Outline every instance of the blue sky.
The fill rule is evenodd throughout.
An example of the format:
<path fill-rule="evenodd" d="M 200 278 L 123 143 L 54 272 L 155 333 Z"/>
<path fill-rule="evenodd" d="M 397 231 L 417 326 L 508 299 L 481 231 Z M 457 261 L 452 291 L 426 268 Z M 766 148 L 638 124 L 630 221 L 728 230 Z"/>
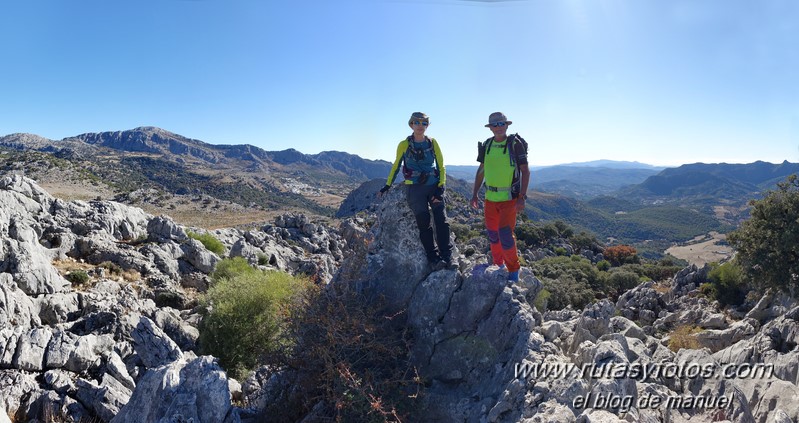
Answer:
<path fill-rule="evenodd" d="M 518 132 L 530 143 L 532 164 L 539 165 L 606 159 L 638 161 L 651 164 L 779 162 L 799 160 L 799 1 L 683 0 L 658 1 L 618 0 L 478 1 L 454 0 L 336 1 L 150 0 L 25 0 L 0 4 L 0 135 L 26 131 L 56 140 L 83 133 L 156 126 L 213 144 L 253 144 L 268 150 L 296 149 L 307 154 L 336 149 L 372 159 L 393 160 L 397 142 L 410 133 L 406 120 L 413 111 L 423 111 L 432 117 L 428 134 L 439 140 L 447 164 L 475 164 L 477 142 L 491 135 L 484 125 L 490 112 L 504 111 L 513 122 L 510 132 Z"/>

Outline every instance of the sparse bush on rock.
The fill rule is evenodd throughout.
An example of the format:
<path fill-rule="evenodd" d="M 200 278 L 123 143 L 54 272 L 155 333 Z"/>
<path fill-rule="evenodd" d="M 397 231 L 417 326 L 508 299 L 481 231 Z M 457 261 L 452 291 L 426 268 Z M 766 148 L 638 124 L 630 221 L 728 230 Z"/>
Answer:
<path fill-rule="evenodd" d="M 669 335 L 669 339 L 668 348 L 675 353 L 681 349 L 697 349 L 701 347 L 695 336 L 698 333 L 702 331 L 702 330 L 694 325 L 685 325 L 675 328 Z"/>
<path fill-rule="evenodd" d="M 197 240 L 201 242 L 206 249 L 217 254 L 221 256 L 225 252 L 225 248 L 221 241 L 220 241 L 212 235 L 208 233 L 199 234 L 191 231 L 186 231 L 186 233 L 189 237 Z"/>
<path fill-rule="evenodd" d="M 620 269 L 614 269 L 608 273 L 607 285 L 616 297 L 617 296 L 628 290 L 633 288 L 639 284 L 640 280 L 638 275 L 632 272 Z"/>
<path fill-rule="evenodd" d="M 243 258 L 238 257 L 221 261 L 212 277 L 212 284 L 203 300 L 206 312 L 201 324 L 199 341 L 201 350 L 204 354 L 210 354 L 219 358 L 220 365 L 237 378 L 243 377 L 247 372 L 258 365 L 262 356 L 272 353 L 282 347 L 281 335 L 285 322 L 286 309 L 293 298 L 307 287 L 307 282 L 282 272 L 257 270 L 251 267 Z"/>
<path fill-rule="evenodd" d="M 718 301 L 723 306 L 741 304 L 745 298 L 749 288 L 746 282 L 744 273 L 736 261 L 724 263 L 720 265 L 716 263 L 711 264 L 712 268 L 708 275 L 710 287 L 704 288 L 709 291 L 712 298 Z"/>
<path fill-rule="evenodd" d="M 82 270 L 74 270 L 67 274 L 65 278 L 74 285 L 82 285 L 88 282 L 90 278 L 86 272 Z"/>

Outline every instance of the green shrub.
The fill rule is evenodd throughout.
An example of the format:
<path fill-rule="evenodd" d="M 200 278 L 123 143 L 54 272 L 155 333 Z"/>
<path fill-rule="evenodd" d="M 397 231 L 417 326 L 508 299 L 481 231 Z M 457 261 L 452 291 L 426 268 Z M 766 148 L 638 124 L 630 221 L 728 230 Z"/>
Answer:
<path fill-rule="evenodd" d="M 451 223 L 450 228 L 459 243 L 464 243 L 469 240 L 478 236 L 480 236 L 480 232 L 470 227 L 469 225 L 457 223 Z"/>
<path fill-rule="evenodd" d="M 740 228 L 729 234 L 727 240 L 737 251 L 736 259 L 745 271 L 750 280 L 761 292 L 771 286 L 788 292 L 795 297 L 799 294 L 799 238 L 799 176 L 792 174 L 784 181 L 777 184 L 778 190 L 767 191 L 761 200 L 752 201 L 751 217 L 742 223 Z"/>
<path fill-rule="evenodd" d="M 689 263 L 683 259 L 679 259 L 669 254 L 665 254 L 658 263 L 659 265 L 673 267 L 671 266 L 682 268 L 686 267 Z"/>
<path fill-rule="evenodd" d="M 219 358 L 220 365 L 236 378 L 241 378 L 260 363 L 260 358 L 285 346 L 280 334 L 285 324 L 284 318 L 286 309 L 293 298 L 307 286 L 305 281 L 281 272 L 256 270 L 248 265 L 246 269 L 242 267 L 242 258 L 222 260 L 212 277 L 212 284 L 203 299 L 205 314 L 200 326 L 199 344 L 202 353 L 214 355 Z"/>
<path fill-rule="evenodd" d="M 230 279 L 242 275 L 257 275 L 260 271 L 252 267 L 244 257 L 235 257 L 221 260 L 216 266 L 211 275 L 212 282 L 224 279 Z"/>
<path fill-rule="evenodd" d="M 721 265 L 715 265 L 708 274 L 708 278 L 714 287 L 712 293 L 717 301 L 723 306 L 740 304 L 744 301 L 748 288 L 745 279 L 743 270 L 735 262 L 728 262 Z"/>
<path fill-rule="evenodd" d="M 534 300 L 533 303 L 537 311 L 542 312 L 548 310 L 548 300 L 551 296 L 551 294 L 547 289 L 542 289 L 538 294 Z"/>
<path fill-rule="evenodd" d="M 205 247 L 207 249 L 221 256 L 225 252 L 225 248 L 221 241 L 220 241 L 212 235 L 208 233 L 199 234 L 191 231 L 186 231 L 187 235 L 191 238 L 200 241 Z"/>
<path fill-rule="evenodd" d="M 527 248 L 531 248 L 545 245 L 546 241 L 545 235 L 540 227 L 531 223 L 519 223 L 514 230 L 517 242 L 523 242 Z"/>
<path fill-rule="evenodd" d="M 552 279 L 559 279 L 564 276 L 570 276 L 576 281 L 584 283 L 589 288 L 600 293 L 605 287 L 604 281 L 598 269 L 587 259 L 581 256 L 574 255 L 570 257 L 559 256 L 557 257 L 550 257 L 530 263 L 529 265 L 537 276 Z"/>
<path fill-rule="evenodd" d="M 661 261 L 656 264 L 651 264 L 647 263 L 642 266 L 643 274 L 639 274 L 639 276 L 645 276 L 654 281 L 662 281 L 671 279 L 673 276 L 685 267 L 684 265 L 674 264 L 668 264 Z"/>
<path fill-rule="evenodd" d="M 609 273 L 607 284 L 609 288 L 613 291 L 614 296 L 620 295 L 626 291 L 635 287 L 640 283 L 639 276 L 635 273 L 623 270 L 612 269 Z"/>
<path fill-rule="evenodd" d="M 569 238 L 569 242 L 573 247 L 577 251 L 585 250 L 596 251 L 600 251 L 601 249 L 599 242 L 594 235 L 586 233 L 587 232 L 583 231 L 578 234 L 574 235 Z"/>
<path fill-rule="evenodd" d="M 566 256 L 567 254 L 567 250 L 563 247 L 556 247 L 554 250 L 555 254 L 559 256 Z"/>
<path fill-rule="evenodd" d="M 576 309 L 582 309 L 595 299 L 595 292 L 583 281 L 578 281 L 572 276 L 562 276 L 560 279 L 554 279 L 542 278 L 543 288 L 551 294 L 547 299 L 547 309 L 552 310 L 560 310 L 570 305 Z"/>
<path fill-rule="evenodd" d="M 82 285 L 88 282 L 90 278 L 86 272 L 82 270 L 74 270 L 67 274 L 66 279 L 70 282 L 75 285 Z"/>
<path fill-rule="evenodd" d="M 711 282 L 707 282 L 700 285 L 699 289 L 699 293 L 704 296 L 714 301 L 718 296 L 718 291 L 715 285 Z"/>
<path fill-rule="evenodd" d="M 607 260 L 602 260 L 598 262 L 597 262 L 596 266 L 598 270 L 603 271 L 607 271 L 610 269 L 611 265 Z"/>
<path fill-rule="evenodd" d="M 118 265 L 114 263 L 109 261 L 106 261 L 101 263 L 97 266 L 100 268 L 106 269 L 111 275 L 121 275 L 123 271 L 123 269 Z"/>

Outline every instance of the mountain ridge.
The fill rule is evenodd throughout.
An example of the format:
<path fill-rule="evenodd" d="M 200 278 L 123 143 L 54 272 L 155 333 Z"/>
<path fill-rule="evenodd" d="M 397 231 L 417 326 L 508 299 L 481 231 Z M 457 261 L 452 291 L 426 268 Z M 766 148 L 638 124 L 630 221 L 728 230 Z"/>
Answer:
<path fill-rule="evenodd" d="M 214 145 L 149 125 L 127 130 L 80 134 L 55 141 L 34 134 L 18 133 L 0 137 L 0 157 L 6 156 L 5 165 L 0 160 L 0 173 L 21 173 L 43 179 L 48 188 L 72 180 L 72 186 L 56 191 L 63 192 L 76 187 L 83 192 L 81 199 L 118 198 L 150 202 L 150 212 L 180 214 L 192 219 L 227 211 L 222 217 L 236 223 L 269 219 L 270 212 L 299 211 L 332 218 L 341 213 L 341 207 L 350 194 L 367 181 L 385 178 L 391 166 L 388 161 L 364 159 L 357 155 L 340 151 L 325 151 L 315 154 L 305 154 L 293 148 L 271 152 L 249 144 Z M 799 171 L 799 165 L 786 162 L 775 164 L 759 161 L 749 164 L 712 164 L 696 163 L 660 170 L 623 168 L 638 162 L 615 162 L 620 168 L 598 167 L 613 164 L 614 160 L 588 161 L 586 166 L 557 166 L 534 169 L 530 189 L 578 200 L 573 202 L 549 196 L 528 202 L 527 214 L 535 220 L 561 218 L 607 236 L 621 226 L 626 234 L 642 232 L 630 226 L 640 221 L 650 226 L 659 216 L 701 222 L 696 227 L 719 229 L 727 228 L 685 212 L 692 211 L 717 219 L 722 225 L 734 225 L 747 215 L 748 201 L 773 186 L 789 173 Z M 447 167 L 450 192 L 469 197 L 474 176 L 471 167 L 451 165 Z M 358 200 L 347 204 L 347 210 L 360 210 L 368 206 L 369 193 L 363 193 Z M 668 210 L 647 211 L 641 209 L 666 204 L 673 207 Z M 592 229 L 586 216 L 594 216 L 599 225 Z M 681 229 L 667 232 L 681 236 L 687 232 Z M 655 236 L 661 227 L 645 231 Z M 458 170 L 471 170 L 458 179 Z"/>
<path fill-rule="evenodd" d="M 713 164 L 697 163 L 682 165 L 678 167 L 665 169 L 656 175 L 650 176 L 641 184 L 621 189 L 613 195 L 645 203 L 654 202 L 690 201 L 699 204 L 705 204 L 719 200 L 740 205 L 753 198 L 757 198 L 761 192 L 775 187 L 777 183 L 788 176 L 799 172 L 799 164 L 786 161 L 778 164 L 758 161 L 747 164 Z"/>

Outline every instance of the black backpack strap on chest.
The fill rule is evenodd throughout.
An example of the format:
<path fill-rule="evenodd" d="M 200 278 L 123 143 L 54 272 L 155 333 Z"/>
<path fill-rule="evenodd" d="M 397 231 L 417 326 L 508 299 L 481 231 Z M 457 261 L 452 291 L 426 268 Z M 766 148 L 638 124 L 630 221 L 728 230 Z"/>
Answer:
<path fill-rule="evenodd" d="M 516 161 L 515 152 L 516 154 L 515 146 L 516 134 L 511 134 L 513 135 L 508 136 L 504 144 L 503 149 L 503 154 L 508 154 L 508 150 L 510 149 L 509 159 L 511 166 L 516 167 Z M 495 139 L 493 137 L 486 140 L 485 144 L 485 155 L 488 155 L 491 147 Z"/>

